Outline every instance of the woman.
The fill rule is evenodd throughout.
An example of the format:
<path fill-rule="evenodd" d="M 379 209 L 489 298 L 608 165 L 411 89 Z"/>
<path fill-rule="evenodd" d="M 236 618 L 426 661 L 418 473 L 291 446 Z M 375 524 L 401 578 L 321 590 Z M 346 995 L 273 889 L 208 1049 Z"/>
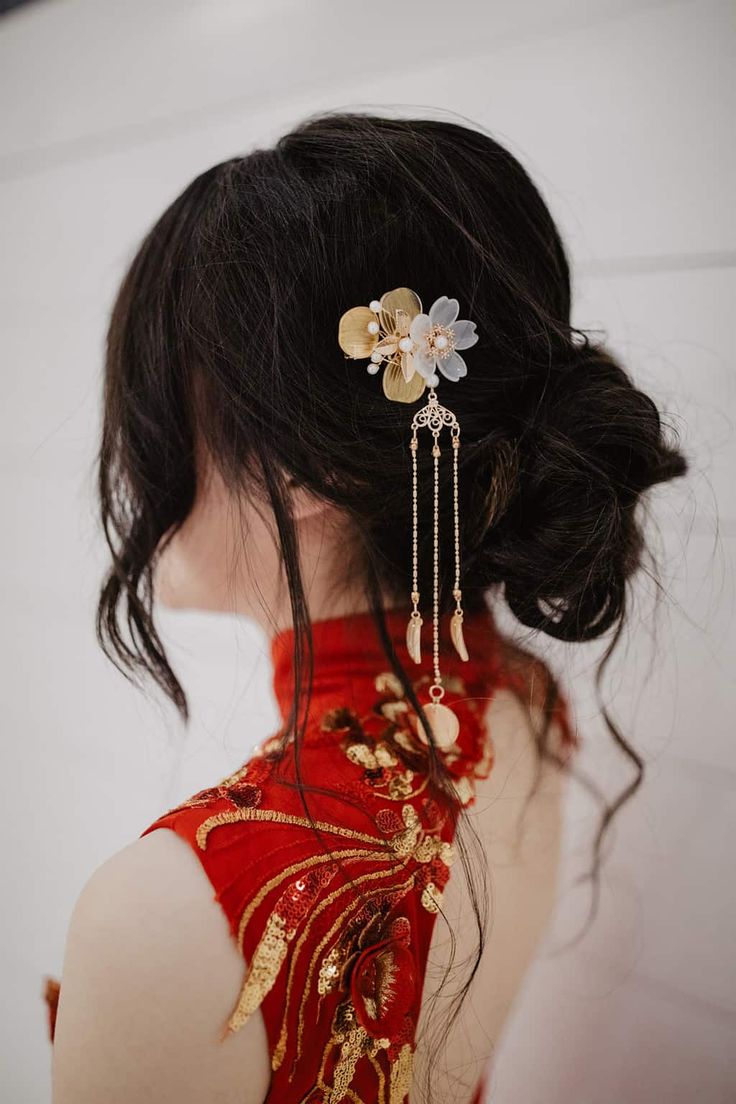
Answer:
<path fill-rule="evenodd" d="M 646 490 L 684 472 L 684 460 L 664 438 L 657 409 L 605 350 L 571 327 L 569 270 L 560 239 L 542 199 L 515 158 L 486 135 L 449 123 L 342 115 L 312 120 L 268 149 L 218 165 L 192 182 L 145 239 L 120 290 L 109 332 L 100 481 L 102 517 L 113 560 L 98 606 L 100 641 L 123 670 L 150 673 L 186 716 L 186 698 L 156 633 L 152 603 L 242 612 L 258 620 L 271 637 L 275 689 L 284 724 L 236 774 L 170 811 L 94 875 L 77 904 L 70 930 L 55 1044 L 55 1102 L 187 1102 L 479 1101 L 484 1070 L 554 902 L 564 778 L 575 735 L 550 672 L 501 637 L 486 600 L 503 600 L 523 625 L 567 641 L 585 641 L 622 627 L 628 583 L 645 547 L 636 506 Z M 431 449 L 421 441 L 421 412 L 439 396 L 449 413 Z M 611 731 L 639 772 L 639 759 L 616 730 Z"/>

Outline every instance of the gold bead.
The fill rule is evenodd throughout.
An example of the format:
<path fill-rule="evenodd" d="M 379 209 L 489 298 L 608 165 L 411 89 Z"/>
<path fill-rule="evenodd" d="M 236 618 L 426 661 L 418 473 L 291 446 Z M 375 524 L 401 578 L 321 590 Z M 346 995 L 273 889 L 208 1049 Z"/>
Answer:
<path fill-rule="evenodd" d="M 412 591 L 410 596 L 412 603 L 418 603 L 420 599 L 420 595 L 418 591 Z"/>
<path fill-rule="evenodd" d="M 432 450 L 432 457 L 437 458 L 441 455 L 441 451 L 439 445 L 435 444 Z"/>

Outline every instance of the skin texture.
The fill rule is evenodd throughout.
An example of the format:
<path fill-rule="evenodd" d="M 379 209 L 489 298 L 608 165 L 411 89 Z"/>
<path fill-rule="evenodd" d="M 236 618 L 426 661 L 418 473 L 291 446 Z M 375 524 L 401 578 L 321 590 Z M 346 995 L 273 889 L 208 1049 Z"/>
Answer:
<path fill-rule="evenodd" d="M 54 1050 L 54 1104 L 262 1104 L 270 1075 L 265 1029 L 257 1013 L 236 1036 L 220 1037 L 243 980 L 244 965 L 205 875 L 188 846 L 164 829 L 136 841 L 111 858 L 91 877 L 76 905 L 69 930 Z M 416 1087 L 421 1090 L 427 1053 L 440 1060 L 431 1077 L 437 1101 L 467 1102 L 499 1035 L 553 906 L 560 836 L 562 781 L 557 770 L 543 766 L 540 780 L 529 716 L 513 696 L 502 690 L 488 707 L 497 761 L 469 816 L 489 861 L 492 926 L 480 972 L 457 1024 L 438 1049 L 426 1016 L 449 952 L 448 927 L 439 919 L 431 948 L 416 1059 Z M 255 618 L 271 633 L 289 624 L 288 607 L 270 523 L 260 512 L 234 503 L 218 476 L 208 473 L 190 516 L 163 558 L 157 583 L 160 599 L 168 606 L 238 611 Z M 328 507 L 298 490 L 294 492 L 304 577 L 313 619 L 360 611 L 366 606 L 346 567 L 347 525 Z M 472 914 L 463 877 L 451 879 L 445 898 L 446 913 L 459 942 L 456 962 L 473 943 Z M 439 996 L 437 1013 L 442 1017 L 444 996 Z"/>

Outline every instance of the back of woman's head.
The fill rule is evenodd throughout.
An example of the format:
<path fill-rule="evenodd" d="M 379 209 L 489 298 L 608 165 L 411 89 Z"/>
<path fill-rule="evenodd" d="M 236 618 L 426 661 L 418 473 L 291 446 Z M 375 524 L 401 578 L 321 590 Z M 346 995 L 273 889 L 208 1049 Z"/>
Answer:
<path fill-rule="evenodd" d="M 468 357 L 469 373 L 445 398 L 462 425 L 461 504 L 464 594 L 468 605 L 479 604 L 488 587 L 498 586 L 521 623 L 569 640 L 588 640 L 622 621 L 627 583 L 639 563 L 644 543 L 636 506 L 643 491 L 686 470 L 682 456 L 665 441 L 656 407 L 607 352 L 571 326 L 569 264 L 544 201 L 517 160 L 484 133 L 446 122 L 337 115 L 312 120 L 281 139 L 274 148 L 222 163 L 197 178 L 168 209 L 144 241 L 123 284 L 110 326 L 101 473 L 102 512 L 115 563 L 100 600 L 100 636 L 124 667 L 147 667 L 183 708 L 184 696 L 164 654 L 151 620 L 152 566 L 163 539 L 182 523 L 194 501 L 200 442 L 232 488 L 264 495 L 274 509 L 296 620 L 305 618 L 288 488 L 295 483 L 341 508 L 349 518 L 367 590 L 401 599 L 407 593 L 411 556 L 408 433 L 411 408 L 387 401 L 377 378 L 340 354 L 336 326 L 343 311 L 401 285 L 414 288 L 427 304 L 444 293 L 460 300 L 462 315 L 476 321 L 481 341 Z M 449 601 L 452 579 L 443 578 L 443 605 Z"/>

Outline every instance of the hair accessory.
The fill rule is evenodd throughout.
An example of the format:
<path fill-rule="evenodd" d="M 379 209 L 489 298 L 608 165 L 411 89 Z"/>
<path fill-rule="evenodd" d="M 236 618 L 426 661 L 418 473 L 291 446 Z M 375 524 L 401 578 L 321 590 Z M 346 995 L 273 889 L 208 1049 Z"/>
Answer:
<path fill-rule="evenodd" d="M 418 553 L 418 430 L 428 428 L 432 438 L 433 476 L 433 583 L 432 606 L 433 630 L 433 681 L 429 688 L 430 702 L 425 708 L 437 746 L 446 749 L 454 744 L 459 728 L 455 714 L 441 702 L 445 692 L 439 664 L 439 486 L 440 438 L 443 428 L 449 428 L 452 451 L 452 474 L 455 609 L 450 620 L 451 639 L 461 660 L 469 659 L 463 635 L 459 519 L 458 462 L 461 429 L 454 413 L 439 403 L 435 389 L 442 377 L 456 382 L 467 374 L 467 367 L 460 353 L 479 341 L 474 322 L 458 319 L 459 301 L 443 296 L 437 299 L 425 315 L 418 294 L 407 288 L 398 288 L 365 306 L 355 307 L 343 314 L 339 324 L 338 342 L 348 358 L 369 359 L 368 372 L 376 375 L 384 364 L 383 389 L 388 399 L 409 404 L 418 400 L 429 386 L 428 402 L 415 413 L 411 426 L 412 546 L 412 609 L 407 628 L 407 650 L 414 663 L 421 663 L 421 625 Z M 421 723 L 418 731 L 425 743 L 430 741 Z"/>

